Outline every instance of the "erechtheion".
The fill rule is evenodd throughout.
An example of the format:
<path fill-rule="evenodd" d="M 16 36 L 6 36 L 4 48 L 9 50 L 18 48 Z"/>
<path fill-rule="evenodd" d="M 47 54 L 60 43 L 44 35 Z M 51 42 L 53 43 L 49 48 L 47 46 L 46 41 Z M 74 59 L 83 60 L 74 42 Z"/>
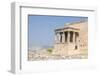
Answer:
<path fill-rule="evenodd" d="M 55 47 L 52 48 L 52 52 L 50 53 L 48 53 L 47 49 L 49 48 L 42 48 L 37 50 L 35 49 L 30 50 L 28 53 L 28 59 L 31 60 L 40 60 L 55 59 L 83 59 L 88 57 L 88 21 L 86 20 L 82 20 L 82 21 L 70 23 L 65 24 L 64 27 L 55 29 L 54 31 L 55 35 L 55 41 L 53 46 Z"/>
<path fill-rule="evenodd" d="M 87 55 L 88 53 L 88 21 L 86 20 L 82 20 L 82 21 L 70 23 L 65 24 L 64 27 L 55 29 L 55 42 L 53 54 L 58 55 L 65 56 L 80 55 Z"/>

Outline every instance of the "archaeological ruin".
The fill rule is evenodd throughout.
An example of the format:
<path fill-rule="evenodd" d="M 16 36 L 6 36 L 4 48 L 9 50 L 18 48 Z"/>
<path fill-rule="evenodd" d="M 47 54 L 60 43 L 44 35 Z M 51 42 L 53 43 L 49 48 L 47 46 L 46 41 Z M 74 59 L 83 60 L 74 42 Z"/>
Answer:
<path fill-rule="evenodd" d="M 29 50 L 28 55 L 28 60 L 41 60 L 56 59 L 87 59 L 88 57 L 88 22 L 87 20 L 83 20 L 78 22 L 67 23 L 62 27 L 61 28 L 57 28 L 54 30 L 55 36 L 55 41 L 53 46 L 55 47 L 51 48 L 51 52 L 49 52 L 48 51 L 47 52 L 48 48 L 44 48 L 36 50 L 36 49 Z M 50 48 L 49 50 L 50 51 Z"/>
<path fill-rule="evenodd" d="M 76 56 L 80 55 L 81 56 L 85 56 L 87 59 L 88 51 L 88 24 L 87 20 L 82 20 L 82 21 L 70 23 L 65 24 L 64 27 L 55 29 L 55 42 L 53 54 L 57 55 L 66 56 Z"/>

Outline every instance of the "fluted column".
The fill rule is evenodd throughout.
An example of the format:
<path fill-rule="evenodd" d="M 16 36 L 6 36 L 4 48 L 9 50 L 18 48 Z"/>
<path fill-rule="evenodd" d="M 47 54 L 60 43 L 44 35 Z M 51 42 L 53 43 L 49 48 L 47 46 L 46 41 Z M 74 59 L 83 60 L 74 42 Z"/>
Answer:
<path fill-rule="evenodd" d="M 55 32 L 55 43 L 59 43 L 59 37 L 58 33 L 59 35 L 58 31 L 56 34 Z"/>
<path fill-rule="evenodd" d="M 58 33 L 57 36 L 57 43 L 60 43 L 60 33 Z"/>
<path fill-rule="evenodd" d="M 65 33 L 63 31 L 62 36 L 62 42 L 65 43 Z"/>
<path fill-rule="evenodd" d="M 62 32 L 60 32 L 60 43 L 62 43 Z"/>
<path fill-rule="evenodd" d="M 70 32 L 68 30 L 68 37 L 67 35 L 68 39 L 67 37 L 67 42 L 70 43 Z"/>

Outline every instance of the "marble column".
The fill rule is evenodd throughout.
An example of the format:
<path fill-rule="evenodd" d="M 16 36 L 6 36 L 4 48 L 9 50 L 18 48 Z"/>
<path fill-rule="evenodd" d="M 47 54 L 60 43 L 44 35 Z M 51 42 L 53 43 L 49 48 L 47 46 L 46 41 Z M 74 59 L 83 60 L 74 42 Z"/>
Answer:
<path fill-rule="evenodd" d="M 68 32 L 67 36 L 68 34 L 67 38 L 67 42 L 70 43 L 70 31 L 68 31 Z"/>
<path fill-rule="evenodd" d="M 60 43 L 60 33 L 57 33 L 57 43 Z"/>
<path fill-rule="evenodd" d="M 60 43 L 60 39 L 61 37 L 60 33 L 58 33 L 58 43 Z"/>
<path fill-rule="evenodd" d="M 60 43 L 62 43 L 62 32 L 60 32 Z"/>
<path fill-rule="evenodd" d="M 63 31 L 62 36 L 62 42 L 65 43 L 65 33 Z"/>
<path fill-rule="evenodd" d="M 58 43 L 57 33 L 55 33 L 55 43 Z"/>

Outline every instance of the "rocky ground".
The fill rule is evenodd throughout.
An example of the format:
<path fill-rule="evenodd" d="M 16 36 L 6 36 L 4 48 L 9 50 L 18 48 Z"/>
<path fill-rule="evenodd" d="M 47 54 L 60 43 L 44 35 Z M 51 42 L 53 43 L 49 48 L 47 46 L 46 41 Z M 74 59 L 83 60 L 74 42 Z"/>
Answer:
<path fill-rule="evenodd" d="M 54 55 L 51 54 L 47 55 L 35 54 L 31 54 L 30 56 L 30 53 L 28 59 L 29 61 L 40 60 L 53 60 L 66 59 L 87 59 L 88 57 L 88 55 L 76 55 L 66 56 Z"/>

